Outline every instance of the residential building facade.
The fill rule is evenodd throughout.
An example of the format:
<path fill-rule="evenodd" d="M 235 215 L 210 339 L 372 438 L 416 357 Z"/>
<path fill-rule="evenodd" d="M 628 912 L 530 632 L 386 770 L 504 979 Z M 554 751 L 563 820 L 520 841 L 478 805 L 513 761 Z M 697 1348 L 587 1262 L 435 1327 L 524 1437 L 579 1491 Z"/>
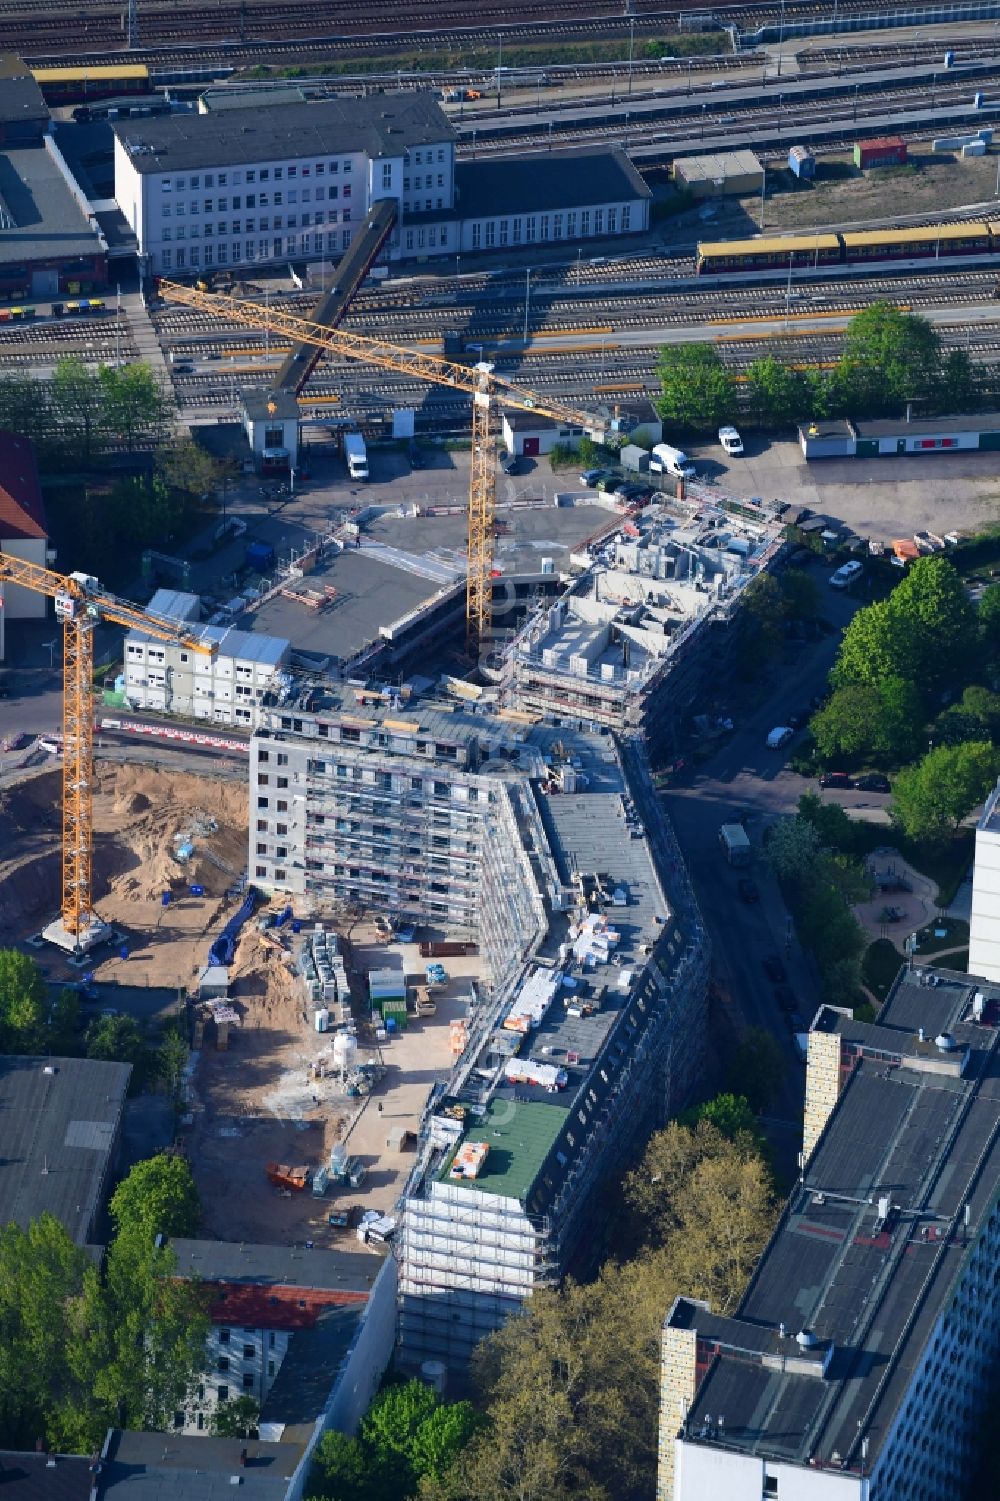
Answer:
<path fill-rule="evenodd" d="M 1000 1248 L 1000 988 L 966 973 L 908 967 L 901 972 L 874 1024 L 856 1022 L 848 1009 L 821 1006 L 809 1035 L 806 1133 L 802 1174 L 736 1311 L 728 1318 L 689 1298 L 676 1299 L 663 1328 L 658 1501 L 706 1501 L 719 1496 L 792 1498 L 796 1501 L 927 1501 L 966 1494 L 986 1416 L 1000 1330 L 1000 1304 L 993 1293 Z"/>

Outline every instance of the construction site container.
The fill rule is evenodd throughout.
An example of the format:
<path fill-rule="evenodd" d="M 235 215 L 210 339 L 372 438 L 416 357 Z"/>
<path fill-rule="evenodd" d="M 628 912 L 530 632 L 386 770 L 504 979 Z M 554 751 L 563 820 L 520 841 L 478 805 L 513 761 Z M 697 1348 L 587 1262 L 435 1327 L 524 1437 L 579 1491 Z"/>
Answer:
<path fill-rule="evenodd" d="M 440 958 L 473 955 L 478 952 L 477 944 L 471 942 L 451 941 L 435 941 L 433 942 L 422 942 L 419 947 L 419 953 L 422 958 Z"/>
<path fill-rule="evenodd" d="M 490 1146 L 485 1142 L 464 1142 L 457 1150 L 449 1171 L 449 1177 L 457 1180 L 477 1178 L 484 1167 Z"/>
<path fill-rule="evenodd" d="M 788 162 L 789 168 L 795 176 L 801 180 L 811 180 L 815 177 L 816 165 L 815 158 L 808 148 L 802 145 L 794 145 L 789 149 Z"/>
<path fill-rule="evenodd" d="M 220 1051 L 227 1051 L 229 1047 L 229 1023 L 226 1021 L 217 1021 L 216 1026 L 216 1048 Z"/>
<path fill-rule="evenodd" d="M 268 1179 L 274 1186 L 295 1191 L 301 1191 L 305 1189 L 312 1177 L 311 1169 L 307 1166 L 301 1165 L 297 1166 L 272 1162 L 266 1165 L 266 1175 Z"/>
<path fill-rule="evenodd" d="M 320 1167 L 313 1176 L 312 1183 L 312 1193 L 314 1197 L 321 1198 L 325 1197 L 330 1180 L 330 1176 L 326 1167 Z"/>
<path fill-rule="evenodd" d="M 853 149 L 853 157 L 855 166 L 861 169 L 884 166 L 903 165 L 907 162 L 907 144 L 899 135 L 869 139 L 856 142 Z"/>
<path fill-rule="evenodd" d="M 246 562 L 249 567 L 258 572 L 262 572 L 274 565 L 275 557 L 274 548 L 269 544 L 261 542 L 253 542 L 246 545 Z"/>
<path fill-rule="evenodd" d="M 330 1014 L 329 1009 L 324 1006 L 317 1009 L 314 1014 L 314 1018 L 315 1030 L 320 1033 L 324 1033 L 329 1029 Z"/>

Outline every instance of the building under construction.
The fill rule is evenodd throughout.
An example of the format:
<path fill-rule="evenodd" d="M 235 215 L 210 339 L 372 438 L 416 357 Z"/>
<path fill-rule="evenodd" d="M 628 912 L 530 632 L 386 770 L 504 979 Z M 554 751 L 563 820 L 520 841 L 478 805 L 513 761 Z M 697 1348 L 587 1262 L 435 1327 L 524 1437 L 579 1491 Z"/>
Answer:
<path fill-rule="evenodd" d="M 254 738 L 251 754 L 251 866 L 255 883 L 313 895 L 326 905 L 346 901 L 476 935 L 485 967 L 480 993 L 456 1031 L 453 1075 L 430 1091 L 400 1236 L 401 1352 L 409 1363 L 431 1356 L 462 1364 L 485 1333 L 500 1326 L 525 1297 L 585 1258 L 598 1185 L 621 1166 L 649 1130 L 685 1102 L 698 1076 L 707 975 L 706 941 L 675 844 L 639 763 L 627 764 L 608 735 L 563 732 L 490 701 L 472 706 L 414 694 L 406 701 L 352 688 L 327 695 L 307 713 L 276 708 Z"/>
<path fill-rule="evenodd" d="M 649 519 L 628 520 L 614 539 L 598 541 L 576 559 L 587 569 L 561 600 L 537 609 L 518 632 L 504 655 L 503 698 L 511 706 L 541 714 L 563 716 L 625 734 L 641 734 L 650 744 L 672 746 L 680 725 L 709 686 L 717 687 L 731 671 L 738 631 L 739 603 L 748 584 L 775 562 L 782 546 L 779 523 L 757 508 L 669 500 L 659 504 Z"/>

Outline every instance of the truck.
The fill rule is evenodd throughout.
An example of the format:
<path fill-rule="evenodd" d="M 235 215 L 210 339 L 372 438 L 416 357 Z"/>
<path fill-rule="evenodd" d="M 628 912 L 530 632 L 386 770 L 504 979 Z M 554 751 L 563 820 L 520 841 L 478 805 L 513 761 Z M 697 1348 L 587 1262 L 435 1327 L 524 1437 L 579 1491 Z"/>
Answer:
<path fill-rule="evenodd" d="M 751 850 L 750 841 L 743 825 L 736 823 L 723 823 L 719 830 L 719 842 L 730 864 L 737 867 L 749 865 Z"/>
<path fill-rule="evenodd" d="M 369 477 L 367 454 L 364 440 L 360 433 L 349 432 L 344 435 L 344 454 L 351 480 L 367 481 Z"/>
<path fill-rule="evenodd" d="M 650 456 L 649 471 L 653 474 L 666 474 L 676 478 L 691 479 L 695 478 L 697 472 L 695 466 L 683 451 L 665 443 L 660 443 L 654 447 Z"/>

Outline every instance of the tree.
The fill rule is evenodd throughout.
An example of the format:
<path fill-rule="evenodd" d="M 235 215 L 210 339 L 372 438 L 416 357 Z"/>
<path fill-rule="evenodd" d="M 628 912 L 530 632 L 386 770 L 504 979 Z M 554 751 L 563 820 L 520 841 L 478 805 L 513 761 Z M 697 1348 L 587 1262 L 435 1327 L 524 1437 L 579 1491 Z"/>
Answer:
<path fill-rule="evenodd" d="M 781 605 L 785 617 L 792 620 L 813 620 L 819 613 L 819 592 L 815 579 L 808 573 L 801 569 L 790 569 L 783 572 L 780 579 Z"/>
<path fill-rule="evenodd" d="M 760 1156 L 730 1153 L 703 1164 L 692 1179 L 680 1209 L 680 1226 L 667 1248 L 673 1272 L 691 1296 L 707 1299 L 714 1311 L 725 1314 L 734 1310 L 773 1227 L 776 1205 L 770 1174 Z M 763 1033 L 768 1043 L 781 1052 L 770 1033 Z"/>
<path fill-rule="evenodd" d="M 746 370 L 746 389 L 753 421 L 762 427 L 771 428 L 786 427 L 815 415 L 815 405 L 809 385 L 802 372 L 793 369 L 773 357 L 769 356 L 752 362 Z"/>
<path fill-rule="evenodd" d="M 483 1426 L 483 1420 L 469 1401 L 448 1404 L 440 1403 L 419 1426 L 413 1436 L 409 1452 L 410 1461 L 415 1474 L 421 1481 L 425 1476 L 441 1480 Z"/>
<path fill-rule="evenodd" d="M 138 1024 L 133 1017 L 122 1015 L 97 1017 L 88 1027 L 86 1035 L 86 1050 L 88 1058 L 131 1063 L 134 1067 L 141 1061 L 145 1053 L 145 1044 Z"/>
<path fill-rule="evenodd" d="M 918 633 L 912 622 L 895 617 L 889 600 L 883 600 L 857 611 L 845 628 L 836 662 L 831 673 L 831 684 L 836 687 L 852 683 L 875 685 L 889 677 L 898 676 L 911 680 L 918 674 L 921 649 Z"/>
<path fill-rule="evenodd" d="M 943 681 L 954 682 L 956 664 L 968 664 L 973 658 L 976 633 L 976 614 L 963 580 L 949 560 L 940 556 L 917 558 L 894 590 L 888 602 L 893 621 L 906 623 L 916 632 L 920 647 L 920 671 L 917 680 L 934 686 Z"/>
<path fill-rule="evenodd" d="M 234 1438 L 257 1438 L 260 1417 L 260 1405 L 254 1397 L 248 1394 L 241 1394 L 235 1398 L 218 1404 L 212 1416 L 210 1428 L 212 1436 Z"/>
<path fill-rule="evenodd" d="M 893 675 L 877 683 L 847 683 L 836 690 L 811 720 L 810 727 L 820 756 L 828 762 L 840 757 L 857 758 L 871 755 L 891 765 L 897 765 L 911 757 L 919 744 L 923 732 L 924 718 L 923 698 L 915 683 Z"/>
<path fill-rule="evenodd" d="M 745 1133 L 759 1142 L 757 1120 L 745 1094 L 723 1093 L 686 1112 L 680 1118 L 681 1123 L 689 1128 L 696 1127 L 700 1120 L 716 1128 L 728 1141 L 734 1141 Z"/>
<path fill-rule="evenodd" d="M 742 1035 L 729 1065 L 728 1076 L 732 1091 L 740 1093 L 754 1112 L 759 1113 L 771 1106 L 779 1091 L 787 1071 L 786 1054 L 771 1033 L 761 1028 L 749 1027 Z"/>
<path fill-rule="evenodd" d="M 157 1050 L 156 1059 L 156 1069 L 159 1076 L 164 1082 L 173 1098 L 177 1096 L 189 1057 L 189 1051 L 186 1039 L 180 1025 L 168 1025 L 164 1031 Z"/>
<path fill-rule="evenodd" d="M 381 1392 L 372 1404 L 361 1425 L 361 1439 L 377 1453 L 408 1462 L 416 1433 L 435 1410 L 439 1400 L 432 1388 L 415 1379 L 403 1384 L 390 1386 Z"/>
<path fill-rule="evenodd" d="M 200 1219 L 200 1204 L 190 1165 L 184 1158 L 166 1152 L 136 1164 L 114 1192 L 110 1202 L 111 1215 L 118 1236 L 137 1234 L 151 1245 L 157 1233 L 172 1236 L 191 1236 L 196 1233 Z"/>
<path fill-rule="evenodd" d="M 51 397 L 54 415 L 59 427 L 61 440 L 71 449 L 84 464 L 89 464 L 99 443 L 101 433 L 103 409 L 103 398 L 99 379 L 78 356 L 58 360 L 54 369 L 51 384 Z"/>
<path fill-rule="evenodd" d="M 855 825 L 843 807 L 837 803 L 824 803 L 816 793 L 807 793 L 800 796 L 797 807 L 797 817 L 809 822 L 815 830 L 824 848 L 847 852 L 853 848 L 855 840 Z"/>
<path fill-rule="evenodd" d="M 662 393 L 656 404 L 660 417 L 675 428 L 696 432 L 708 431 L 733 420 L 736 410 L 733 382 L 713 344 L 665 345 L 660 351 L 658 370 Z"/>
<path fill-rule="evenodd" d="M 856 395 L 855 411 L 901 410 L 907 400 L 932 394 L 940 373 L 941 353 L 939 337 L 929 322 L 918 315 L 904 313 L 888 304 L 876 302 L 854 317 L 846 331 L 839 368 L 849 379 Z"/>
<path fill-rule="evenodd" d="M 819 856 L 821 845 L 819 833 L 813 824 L 804 819 L 796 818 L 782 818 L 770 827 L 766 844 L 766 853 L 768 862 L 782 884 L 794 885 L 808 880 Z"/>
<path fill-rule="evenodd" d="M 893 822 L 909 837 L 918 841 L 941 842 L 951 834 L 966 815 L 983 800 L 996 779 L 1000 765 L 1000 754 L 988 741 L 974 741 L 952 746 L 935 747 L 917 763 L 898 773 L 893 785 L 893 801 L 890 812 Z"/>
<path fill-rule="evenodd" d="M 991 657 L 1000 653 L 1000 584 L 993 584 L 984 590 L 977 607 L 977 626 L 985 649 Z"/>
<path fill-rule="evenodd" d="M 150 442 L 162 439 L 168 428 L 172 404 L 158 383 L 150 367 L 143 363 L 131 363 L 121 370 L 101 365 L 98 375 L 103 404 L 103 417 L 108 433 L 119 439 L 129 452 L 135 451 L 140 439 Z"/>
<path fill-rule="evenodd" d="M 169 486 L 190 496 L 203 497 L 208 495 L 220 481 L 223 467 L 215 457 L 199 443 L 190 439 L 180 439 L 160 449 L 156 457 L 157 470 Z"/>
<path fill-rule="evenodd" d="M 979 381 L 967 351 L 960 349 L 951 349 L 944 354 L 934 394 L 934 403 L 938 410 L 944 413 L 966 413 L 973 410 L 979 405 L 980 397 Z"/>
<path fill-rule="evenodd" d="M 371 1463 L 366 1448 L 359 1439 L 346 1436 L 336 1430 L 328 1430 L 322 1436 L 316 1448 L 309 1481 L 310 1493 L 329 1501 L 367 1501 L 371 1477 Z"/>
<path fill-rule="evenodd" d="M 44 980 L 38 965 L 33 959 L 14 949 L 0 950 L 0 1047 L 3 1051 L 22 1054 L 34 1051 L 42 1043 L 47 1009 L 47 1004 Z"/>
<path fill-rule="evenodd" d="M 80 1003 L 78 993 L 64 986 L 50 1004 L 46 1025 L 45 1044 L 54 1055 L 72 1053 L 78 1049 L 80 1028 Z"/>

